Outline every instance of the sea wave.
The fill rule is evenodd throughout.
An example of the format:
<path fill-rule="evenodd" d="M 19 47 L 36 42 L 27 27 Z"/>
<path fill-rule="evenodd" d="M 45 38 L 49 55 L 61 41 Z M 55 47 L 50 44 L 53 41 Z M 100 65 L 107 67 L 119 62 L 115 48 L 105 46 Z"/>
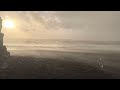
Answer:
<path fill-rule="evenodd" d="M 120 46 L 118 43 L 117 45 L 118 41 L 115 45 L 115 43 L 112 44 L 112 41 L 110 44 L 110 41 L 107 45 L 107 42 L 101 43 L 103 42 L 97 42 L 96 40 L 96 43 L 92 41 L 90 42 L 91 41 L 86 42 L 88 41 L 84 41 L 68 40 L 46 40 L 42 39 L 44 40 L 18 40 L 14 41 L 16 40 L 9 41 L 7 42 L 6 40 L 5 45 L 6 45 L 8 50 L 50 50 L 65 51 L 72 51 L 76 52 L 87 51 L 92 51 L 90 52 L 95 51 L 120 51 Z"/>

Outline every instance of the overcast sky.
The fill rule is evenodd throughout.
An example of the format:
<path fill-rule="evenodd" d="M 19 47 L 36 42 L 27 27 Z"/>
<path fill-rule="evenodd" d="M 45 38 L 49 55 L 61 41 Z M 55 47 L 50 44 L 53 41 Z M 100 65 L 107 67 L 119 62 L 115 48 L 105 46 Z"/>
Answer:
<path fill-rule="evenodd" d="M 32 12 L 26 11 L 17 11 L 19 12 L 13 11 L 0 11 L 0 16 L 4 19 L 6 19 L 5 16 L 9 16 L 10 19 L 14 21 L 15 21 L 16 27 L 16 28 L 12 30 L 6 29 L 3 26 L 3 29 L 2 29 L 6 36 L 6 39 L 11 38 L 17 38 L 17 37 L 21 38 L 25 37 L 38 38 L 52 38 L 71 39 L 90 40 L 120 40 L 120 12 L 118 11 L 77 11 L 30 11 Z"/>

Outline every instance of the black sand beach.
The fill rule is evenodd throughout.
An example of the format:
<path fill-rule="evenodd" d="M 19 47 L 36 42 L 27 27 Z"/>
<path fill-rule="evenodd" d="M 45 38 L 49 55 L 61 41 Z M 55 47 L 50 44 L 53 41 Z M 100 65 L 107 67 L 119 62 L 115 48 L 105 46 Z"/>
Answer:
<path fill-rule="evenodd" d="M 112 62 L 118 61 L 120 56 L 118 55 L 120 54 L 108 54 L 90 53 L 77 53 L 75 54 L 79 56 L 79 58 L 74 55 L 70 54 L 65 56 L 62 56 L 62 54 L 65 55 L 65 52 L 61 53 L 62 52 L 56 52 L 56 53 L 59 57 L 54 58 L 44 57 L 45 58 L 40 57 L 24 56 L 10 56 L 10 57 L 3 60 L 1 60 L 0 69 L 0 78 L 3 79 L 110 79 L 119 78 L 119 77 L 120 76 L 112 72 L 117 70 L 111 67 L 111 65 L 109 64 L 113 63 L 112 65 L 114 66 L 115 64 Z M 102 69 L 101 67 L 97 60 L 98 58 L 99 57 L 100 57 L 104 59 L 104 66 Z M 114 70 L 112 71 L 111 71 L 110 67 L 111 68 Z M 107 60 L 109 60 L 109 63 L 107 63 Z M 118 63 L 117 63 L 118 65 L 120 64 Z M 118 66 L 114 67 L 116 68 Z M 53 52 L 54 53 L 55 55 L 55 52 Z M 66 54 L 68 54 L 67 52 Z M 117 77 L 115 76 L 119 76 Z"/>

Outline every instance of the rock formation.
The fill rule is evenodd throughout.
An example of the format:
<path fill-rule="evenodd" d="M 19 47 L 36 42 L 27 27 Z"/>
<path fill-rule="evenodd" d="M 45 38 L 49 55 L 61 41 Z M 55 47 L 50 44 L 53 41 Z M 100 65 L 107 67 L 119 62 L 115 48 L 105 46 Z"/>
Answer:
<path fill-rule="evenodd" d="M 4 35 L 1 31 L 2 27 L 2 20 L 0 16 L 0 57 L 3 56 L 10 56 L 10 54 L 7 50 L 6 46 L 3 45 L 3 39 Z"/>

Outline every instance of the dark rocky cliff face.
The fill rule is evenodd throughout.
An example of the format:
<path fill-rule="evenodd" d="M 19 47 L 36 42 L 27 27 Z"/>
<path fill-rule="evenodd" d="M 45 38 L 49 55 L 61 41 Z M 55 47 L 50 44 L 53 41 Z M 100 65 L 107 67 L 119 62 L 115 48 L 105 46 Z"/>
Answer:
<path fill-rule="evenodd" d="M 4 34 L 2 33 L 0 33 L 0 48 L 3 47 L 3 40 Z"/>
<path fill-rule="evenodd" d="M 0 57 L 3 56 L 10 56 L 10 54 L 11 53 L 7 52 L 7 50 L 6 46 L 3 45 L 3 39 L 4 35 L 5 34 L 1 33 L 2 23 L 2 19 L 0 17 Z"/>

